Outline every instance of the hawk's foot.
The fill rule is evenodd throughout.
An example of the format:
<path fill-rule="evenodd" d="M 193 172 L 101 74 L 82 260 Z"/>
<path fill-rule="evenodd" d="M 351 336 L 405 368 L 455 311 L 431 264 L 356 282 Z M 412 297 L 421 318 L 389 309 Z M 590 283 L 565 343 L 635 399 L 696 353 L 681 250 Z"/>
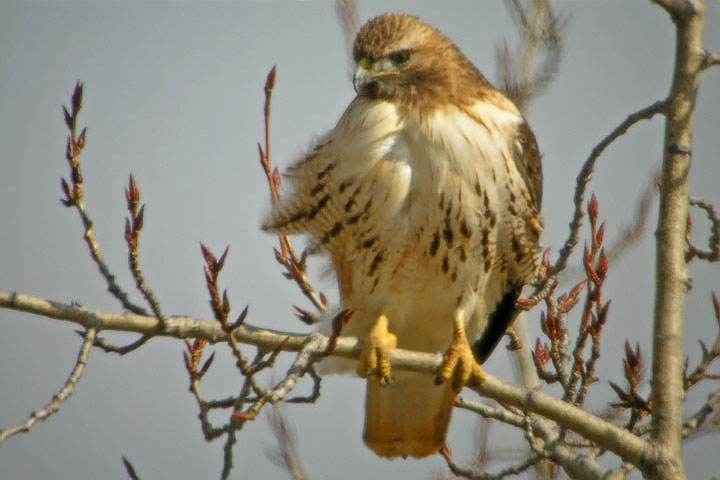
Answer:
<path fill-rule="evenodd" d="M 437 385 L 443 382 L 451 381 L 451 387 L 455 393 L 459 393 L 466 384 L 472 379 L 476 381 L 481 382 L 484 377 L 484 373 L 478 363 L 476 362 L 466 336 L 464 324 L 464 315 L 462 311 L 458 310 L 453 321 L 453 338 L 450 345 L 444 355 L 443 362 L 437 373 L 436 380 Z"/>
<path fill-rule="evenodd" d="M 357 372 L 359 376 L 364 377 L 375 376 L 383 384 L 387 384 L 391 382 L 391 377 L 389 357 L 389 350 L 397 346 L 397 337 L 388 331 L 388 318 L 384 315 L 379 315 L 369 333 L 365 339 L 357 367 Z"/>

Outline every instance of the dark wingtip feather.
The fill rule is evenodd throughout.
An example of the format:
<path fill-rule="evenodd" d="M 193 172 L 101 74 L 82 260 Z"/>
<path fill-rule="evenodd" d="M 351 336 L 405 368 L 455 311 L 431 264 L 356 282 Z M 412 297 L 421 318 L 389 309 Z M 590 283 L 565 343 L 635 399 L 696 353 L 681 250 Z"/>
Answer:
<path fill-rule="evenodd" d="M 520 310 L 516 307 L 516 302 L 520 295 L 523 287 L 522 285 L 511 285 L 510 288 L 503 296 L 497 304 L 495 310 L 489 315 L 487 325 L 481 336 L 472 346 L 472 350 L 476 359 L 480 364 L 484 363 L 497 346 L 507 329 L 512 323 Z"/>

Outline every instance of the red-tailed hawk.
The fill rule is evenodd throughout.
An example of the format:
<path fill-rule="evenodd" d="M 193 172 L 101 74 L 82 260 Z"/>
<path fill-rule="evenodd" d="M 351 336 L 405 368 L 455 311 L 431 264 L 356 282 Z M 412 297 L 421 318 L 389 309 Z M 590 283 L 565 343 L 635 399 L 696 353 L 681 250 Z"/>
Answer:
<path fill-rule="evenodd" d="M 384 14 L 369 20 L 358 33 L 353 51 L 356 68 L 353 81 L 357 94 L 333 130 L 326 134 L 306 156 L 288 171 L 292 186 L 266 222 L 265 229 L 286 234 L 308 234 L 316 249 L 329 253 L 338 280 L 342 306 L 355 312 L 342 334 L 358 336 L 365 342 L 357 373 L 368 377 L 364 442 L 380 456 L 424 457 L 443 447 L 454 398 L 470 374 L 474 356 L 480 364 L 488 357 L 515 316 L 515 304 L 523 285 L 535 276 L 539 253 L 541 182 L 540 158 L 532 131 L 513 103 L 496 90 L 445 35 L 412 15 Z M 389 370 L 388 353 L 392 347 L 429 352 L 447 352 L 445 367 L 439 374 L 440 383 L 423 373 Z"/>

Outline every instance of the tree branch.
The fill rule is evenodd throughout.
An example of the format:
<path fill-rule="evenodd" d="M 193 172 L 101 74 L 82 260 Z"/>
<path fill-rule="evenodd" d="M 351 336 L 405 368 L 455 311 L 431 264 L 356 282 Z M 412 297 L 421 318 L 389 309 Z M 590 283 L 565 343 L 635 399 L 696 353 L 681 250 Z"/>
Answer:
<path fill-rule="evenodd" d="M 705 50 L 703 58 L 702 68 L 705 69 L 709 68 L 713 66 L 720 65 L 720 54 L 711 52 Z"/>
<path fill-rule="evenodd" d="M 590 414 L 575 406 L 542 393 L 508 384 L 490 375 L 474 375 L 468 387 L 483 395 L 519 408 L 524 411 L 539 414 L 567 429 L 571 430 L 639 467 L 654 462 L 653 452 L 645 441 L 627 431 Z M 181 338 L 199 338 L 215 343 L 227 340 L 227 334 L 218 322 L 187 317 L 167 317 L 164 328 L 158 332 L 159 322 L 157 318 L 129 313 L 108 313 L 46 300 L 18 293 L 0 292 L 0 307 L 31 313 L 66 321 L 101 330 L 129 331 Z M 254 345 L 269 351 L 283 343 L 286 351 L 302 351 L 313 356 L 327 355 L 328 336 L 313 334 L 310 349 L 307 335 L 262 329 L 245 324 L 232 332 L 238 342 Z M 442 355 L 394 349 L 390 353 L 390 360 L 393 368 L 431 373 L 435 373 L 442 363 Z M 352 337 L 339 337 L 332 355 L 358 359 L 361 349 L 361 341 Z"/>
<path fill-rule="evenodd" d="M 87 362 L 87 359 L 95 338 L 96 330 L 93 326 L 88 328 L 84 335 L 84 340 L 79 352 L 74 368 L 62 388 L 43 409 L 33 412 L 25 422 L 9 428 L 0 431 L 0 446 L 8 438 L 18 433 L 25 432 L 29 432 L 33 425 L 38 421 L 45 420 L 59 410 L 63 402 L 73 393 L 74 389 L 81 377 Z"/>
<path fill-rule="evenodd" d="M 685 297 L 689 282 L 685 258 L 685 244 L 688 209 L 688 177 L 691 154 L 694 104 L 703 64 L 702 43 L 704 20 L 704 5 L 698 0 L 656 0 L 671 16 L 676 26 L 676 54 L 673 81 L 667 101 L 663 164 L 661 178 L 660 202 L 657 233 L 655 314 L 653 352 L 652 403 L 652 440 L 659 448 L 666 461 L 656 465 L 652 471 L 644 471 L 646 477 L 665 479 L 681 479 L 686 477 L 682 459 L 682 406 L 684 394 L 683 383 L 684 358 L 682 348 L 683 313 Z"/>
<path fill-rule="evenodd" d="M 559 257 L 553 266 L 552 273 L 556 274 L 565 269 L 568 260 L 579 239 L 579 232 L 585 212 L 585 197 L 586 187 L 590 180 L 597 160 L 607 147 L 626 132 L 632 126 L 642 120 L 650 119 L 660 113 L 664 113 L 666 106 L 666 101 L 659 100 L 648 106 L 631 114 L 595 146 L 583 165 L 576 179 L 576 188 L 574 196 L 574 213 L 570 225 L 570 233 L 559 253 Z"/>
<path fill-rule="evenodd" d="M 688 250 L 686 253 L 686 262 L 690 261 L 695 257 L 711 262 L 715 262 L 720 261 L 720 214 L 713 204 L 701 197 L 694 196 L 690 196 L 688 202 L 690 206 L 696 206 L 704 210 L 710 222 L 710 236 L 708 242 L 709 250 L 705 251 L 698 248 L 692 241 L 690 237 L 690 216 L 688 219 L 688 230 L 686 234 L 686 241 L 688 245 Z"/>

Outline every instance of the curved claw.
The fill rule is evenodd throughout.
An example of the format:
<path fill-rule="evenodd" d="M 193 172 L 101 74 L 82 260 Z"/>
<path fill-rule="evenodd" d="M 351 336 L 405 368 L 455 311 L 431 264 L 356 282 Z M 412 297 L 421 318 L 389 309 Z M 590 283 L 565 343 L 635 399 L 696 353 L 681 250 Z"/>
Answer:
<path fill-rule="evenodd" d="M 376 320 L 368 335 L 365 340 L 358 363 L 357 372 L 359 376 L 364 377 L 375 376 L 381 384 L 388 384 L 392 382 L 389 355 L 389 349 L 397 347 L 397 337 L 388 331 L 388 318 L 384 315 L 380 315 Z"/>
<path fill-rule="evenodd" d="M 464 315 L 462 311 L 458 310 L 455 315 L 453 323 L 453 338 L 450 345 L 444 355 L 443 363 L 436 375 L 436 384 L 451 381 L 452 390 L 457 393 L 474 377 L 481 381 L 483 374 L 482 370 L 475 360 L 466 335 L 464 325 Z"/>

